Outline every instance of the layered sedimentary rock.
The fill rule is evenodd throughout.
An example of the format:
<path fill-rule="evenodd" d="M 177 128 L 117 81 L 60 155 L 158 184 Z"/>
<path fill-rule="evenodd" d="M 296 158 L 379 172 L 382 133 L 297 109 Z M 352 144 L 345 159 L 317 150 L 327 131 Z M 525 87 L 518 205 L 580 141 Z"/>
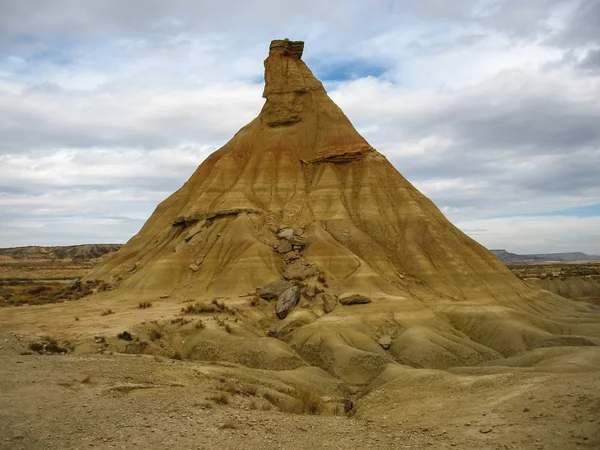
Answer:
<path fill-rule="evenodd" d="M 324 88 L 301 59 L 303 44 L 289 41 L 273 41 L 265 63 L 265 103 L 258 117 L 236 133 L 225 146 L 210 155 L 179 190 L 161 203 L 139 232 L 113 257 L 96 267 L 87 279 L 100 278 L 114 284 L 119 295 L 151 296 L 169 293 L 194 298 L 214 296 L 234 298 L 252 293 L 268 284 L 286 280 L 301 289 L 304 308 L 294 307 L 299 299 L 297 290 L 274 289 L 257 291 L 278 302 L 277 310 L 287 342 L 307 361 L 351 382 L 363 382 L 391 361 L 422 367 L 446 367 L 458 364 L 473 364 L 541 346 L 575 343 L 568 335 L 600 336 L 598 328 L 585 325 L 590 313 L 553 294 L 534 289 L 515 277 L 494 255 L 452 225 L 433 203 L 408 182 L 384 156 L 371 147 L 328 96 Z M 384 351 L 377 341 L 381 335 L 391 336 Z M 290 323 L 302 326 L 290 333 Z"/>
<path fill-rule="evenodd" d="M 356 293 L 406 296 L 425 287 L 455 297 L 494 296 L 521 290 L 523 286 L 495 257 L 448 222 L 435 206 L 398 173 L 396 169 L 359 134 L 302 60 L 303 42 L 273 41 L 265 66 L 265 105 L 257 118 L 238 132 L 230 142 L 207 158 L 183 187 L 161 203 L 139 233 L 126 244 L 115 258 L 98 267 L 92 276 L 117 283 L 121 289 L 159 292 L 191 288 L 214 294 L 235 295 L 253 291 L 257 286 L 280 279 L 287 267 L 281 256 L 289 251 L 295 242 L 278 239 L 276 234 L 281 228 L 302 229 L 304 234 L 298 238 L 303 259 L 323 269 L 337 293 Z"/>

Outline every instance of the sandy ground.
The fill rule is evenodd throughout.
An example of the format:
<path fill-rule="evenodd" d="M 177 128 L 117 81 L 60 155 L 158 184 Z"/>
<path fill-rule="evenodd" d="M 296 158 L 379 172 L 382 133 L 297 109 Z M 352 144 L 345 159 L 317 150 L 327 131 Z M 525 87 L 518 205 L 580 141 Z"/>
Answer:
<path fill-rule="evenodd" d="M 26 348 L 27 339 L 12 333 L 0 335 L 0 447 L 9 449 L 132 448 L 266 448 L 399 449 L 438 448 L 541 449 L 600 448 L 600 376 L 589 368 L 559 364 L 563 369 L 557 374 L 555 368 L 507 372 L 491 365 L 486 368 L 462 368 L 449 371 L 413 370 L 407 378 L 401 374 L 382 374 L 391 378 L 359 399 L 356 416 L 311 416 L 253 409 L 252 403 L 264 402 L 259 393 L 234 395 L 230 405 L 218 405 L 210 400 L 226 381 L 242 382 L 248 369 L 230 364 L 209 364 L 179 361 L 150 356 L 113 354 L 83 355 L 20 355 Z M 582 361 L 599 357 L 595 348 L 581 355 Z"/>

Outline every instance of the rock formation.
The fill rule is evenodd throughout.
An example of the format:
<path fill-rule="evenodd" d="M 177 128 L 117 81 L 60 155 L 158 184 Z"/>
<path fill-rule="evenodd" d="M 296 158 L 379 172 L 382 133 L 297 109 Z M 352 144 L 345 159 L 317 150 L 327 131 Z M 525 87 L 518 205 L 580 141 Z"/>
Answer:
<path fill-rule="evenodd" d="M 300 293 L 289 285 L 271 285 L 270 298 L 278 298 L 278 317 L 303 325 L 286 335 L 287 342 L 307 361 L 352 381 L 368 379 L 371 368 L 392 361 L 429 367 L 445 367 L 460 363 L 472 364 L 532 348 L 566 342 L 555 336 L 583 333 L 577 309 L 562 298 L 531 288 L 512 274 L 494 255 L 452 225 L 433 203 L 408 182 L 385 157 L 374 149 L 357 131 L 302 60 L 303 43 L 273 40 L 265 66 L 265 103 L 258 117 L 238 131 L 229 142 L 208 157 L 179 190 L 162 202 L 135 237 L 86 277 L 103 279 L 115 285 L 118 295 L 157 296 L 165 292 L 194 298 L 216 296 L 235 298 L 256 292 L 256 288 L 286 280 L 304 292 L 316 293 L 292 312 Z M 374 335 L 394 335 L 387 351 L 382 350 Z"/>

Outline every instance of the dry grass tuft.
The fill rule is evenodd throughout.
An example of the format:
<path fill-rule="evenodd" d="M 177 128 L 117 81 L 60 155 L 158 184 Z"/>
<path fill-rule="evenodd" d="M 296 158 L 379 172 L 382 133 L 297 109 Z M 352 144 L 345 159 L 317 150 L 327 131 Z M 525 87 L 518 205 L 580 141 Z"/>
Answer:
<path fill-rule="evenodd" d="M 138 306 L 139 309 L 144 309 L 149 308 L 153 305 L 152 304 L 151 302 L 140 302 Z"/>
<path fill-rule="evenodd" d="M 292 397 L 285 395 L 278 396 L 276 397 L 268 393 L 264 394 L 263 398 L 282 412 L 296 414 L 319 415 L 335 415 L 335 410 L 314 391 L 305 389 L 297 391 L 297 398 Z"/>
<path fill-rule="evenodd" d="M 221 311 L 217 305 L 213 304 L 201 303 L 197 302 L 186 306 L 181 310 L 182 314 L 199 314 L 219 312 Z"/>
<path fill-rule="evenodd" d="M 218 391 L 215 395 L 211 397 L 211 399 L 214 403 L 222 405 L 227 405 L 231 403 L 231 395 L 229 392 L 225 391 Z"/>

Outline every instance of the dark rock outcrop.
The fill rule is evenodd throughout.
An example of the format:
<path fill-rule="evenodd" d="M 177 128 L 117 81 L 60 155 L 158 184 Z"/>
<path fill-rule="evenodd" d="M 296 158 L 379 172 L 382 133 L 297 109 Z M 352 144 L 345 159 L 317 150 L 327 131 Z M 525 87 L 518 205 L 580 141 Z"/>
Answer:
<path fill-rule="evenodd" d="M 300 298 L 300 288 L 297 286 L 293 286 L 280 294 L 276 305 L 276 312 L 277 316 L 281 319 L 285 319 L 290 311 L 295 307 L 298 302 Z"/>

